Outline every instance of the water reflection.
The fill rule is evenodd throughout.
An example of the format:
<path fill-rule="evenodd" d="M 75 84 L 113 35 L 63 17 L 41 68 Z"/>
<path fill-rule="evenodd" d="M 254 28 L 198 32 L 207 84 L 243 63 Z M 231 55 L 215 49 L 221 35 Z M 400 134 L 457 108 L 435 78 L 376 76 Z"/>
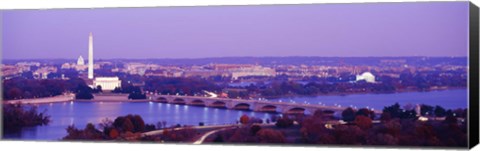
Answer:
<path fill-rule="evenodd" d="M 184 125 L 198 125 L 198 123 L 202 122 L 207 125 L 230 123 L 235 123 L 241 115 L 245 114 L 264 119 L 271 117 L 264 114 L 266 113 L 258 113 L 246 111 L 242 111 L 223 109 L 181 105 L 174 105 L 151 102 L 137 103 L 105 102 L 72 102 L 67 103 L 56 103 L 40 105 L 38 106 L 40 111 L 47 109 L 46 114 L 51 116 L 52 122 L 47 126 L 43 126 L 33 127 L 29 129 L 22 130 L 21 132 L 9 135 L 5 135 L 5 138 L 12 139 L 19 138 L 29 140 L 55 140 L 60 139 L 66 135 L 66 131 L 65 128 L 70 125 L 74 125 L 78 128 L 84 128 L 87 123 L 92 123 L 97 126 L 103 120 L 107 118 L 113 121 L 116 117 L 131 114 L 137 114 L 141 116 L 147 124 L 155 124 L 161 121 L 166 121 L 168 126 L 179 124 Z"/>
<path fill-rule="evenodd" d="M 45 113 L 51 116 L 52 122 L 47 126 L 41 126 L 23 129 L 21 132 L 13 134 L 7 134 L 3 137 L 9 139 L 17 138 L 31 140 L 55 140 L 60 139 L 66 135 L 66 127 L 73 124 L 78 128 L 84 128 L 89 121 L 96 125 L 106 118 L 113 120 L 117 117 L 129 114 L 137 114 L 141 116 L 147 124 L 155 124 L 160 121 L 166 121 L 168 125 L 180 124 L 183 125 L 197 125 L 200 121 L 208 125 L 230 123 L 234 123 L 244 114 L 265 120 L 271 117 L 272 113 L 264 113 L 248 111 L 233 110 L 194 106 L 176 105 L 157 103 L 153 102 L 137 103 L 103 102 L 96 103 L 88 102 L 71 102 L 67 103 L 60 103 L 42 104 L 38 106 L 39 111 L 47 110 Z M 381 109 L 387 105 L 391 105 L 398 101 L 402 105 L 409 103 L 423 103 L 433 105 L 440 105 L 446 108 L 463 108 L 467 107 L 467 90 L 461 90 L 435 91 L 433 92 L 416 92 L 389 94 L 372 94 L 358 95 L 336 96 L 330 96 L 295 98 L 282 98 L 282 100 L 292 100 L 297 103 L 306 101 L 312 104 L 332 105 L 351 106 L 360 108 L 367 107 L 374 109 Z M 340 113 L 335 113 L 337 117 Z"/>

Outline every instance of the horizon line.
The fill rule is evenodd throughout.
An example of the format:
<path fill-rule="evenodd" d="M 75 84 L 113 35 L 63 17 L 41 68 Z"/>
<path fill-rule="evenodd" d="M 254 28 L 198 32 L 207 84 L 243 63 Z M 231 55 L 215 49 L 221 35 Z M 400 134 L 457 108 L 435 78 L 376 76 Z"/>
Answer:
<path fill-rule="evenodd" d="M 193 57 L 177 58 L 168 57 L 162 58 L 98 58 L 93 60 L 156 60 L 167 59 L 171 60 L 180 59 L 188 59 L 192 60 L 197 59 L 210 59 L 231 58 L 290 58 L 288 57 L 295 58 L 303 57 L 308 58 L 419 58 L 423 57 L 432 58 L 462 58 L 466 57 L 468 58 L 470 56 L 227 56 L 223 57 L 207 57 L 191 58 Z M 40 60 L 38 59 L 47 60 L 69 60 L 74 59 L 74 60 L 78 59 L 78 57 L 76 58 L 17 58 L 11 59 L 1 58 L 1 60 Z"/>

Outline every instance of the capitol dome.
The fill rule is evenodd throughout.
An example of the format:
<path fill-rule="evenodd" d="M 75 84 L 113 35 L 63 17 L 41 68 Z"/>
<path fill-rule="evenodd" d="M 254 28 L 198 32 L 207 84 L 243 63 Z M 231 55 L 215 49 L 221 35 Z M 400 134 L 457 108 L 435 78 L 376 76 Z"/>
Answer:
<path fill-rule="evenodd" d="M 368 72 L 365 72 L 360 75 L 357 75 L 356 77 L 356 81 L 359 81 L 364 80 L 369 83 L 374 83 L 375 81 L 375 77 L 372 73 Z"/>
<path fill-rule="evenodd" d="M 77 65 L 84 65 L 84 60 L 82 56 L 79 56 L 78 60 L 77 61 Z"/>

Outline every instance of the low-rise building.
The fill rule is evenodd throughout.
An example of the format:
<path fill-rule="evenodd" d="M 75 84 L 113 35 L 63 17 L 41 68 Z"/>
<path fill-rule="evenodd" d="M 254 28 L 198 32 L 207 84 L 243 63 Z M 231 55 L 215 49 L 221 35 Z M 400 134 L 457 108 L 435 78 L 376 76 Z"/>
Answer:
<path fill-rule="evenodd" d="M 102 90 L 113 90 L 117 87 L 121 87 L 121 80 L 117 77 L 96 77 L 93 82 L 93 85 L 94 87 L 101 86 Z"/>

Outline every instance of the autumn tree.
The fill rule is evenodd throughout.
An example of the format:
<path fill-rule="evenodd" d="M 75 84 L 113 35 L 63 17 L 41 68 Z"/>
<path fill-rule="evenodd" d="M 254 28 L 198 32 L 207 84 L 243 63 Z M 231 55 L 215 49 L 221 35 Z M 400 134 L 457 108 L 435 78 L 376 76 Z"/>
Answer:
<path fill-rule="evenodd" d="M 357 126 L 364 130 L 368 129 L 372 127 L 372 119 L 363 115 L 359 115 L 355 118 L 354 122 Z"/>
<path fill-rule="evenodd" d="M 325 126 L 325 124 L 323 120 L 322 121 L 321 111 L 317 112 L 315 112 L 314 116 L 308 117 L 304 120 L 303 120 L 301 129 L 300 130 L 304 139 L 308 142 L 311 143 L 317 143 L 326 142 L 321 139 L 328 139 L 328 132 Z"/>
<path fill-rule="evenodd" d="M 259 131 L 263 128 L 262 127 L 258 125 L 253 125 L 250 127 L 250 131 L 252 135 L 254 135 Z"/>
<path fill-rule="evenodd" d="M 37 107 L 33 106 L 25 106 L 19 103 L 20 104 L 3 104 L 2 109 L 3 131 L 4 133 L 20 131 L 22 128 L 27 127 L 31 127 L 36 126 L 45 125 L 49 124 L 51 120 L 50 116 L 46 115 L 46 110 L 42 112 L 37 112 Z"/>
<path fill-rule="evenodd" d="M 286 141 L 284 135 L 279 131 L 278 131 L 271 129 L 260 129 L 256 134 L 256 135 L 258 138 L 260 143 L 285 143 Z"/>
<path fill-rule="evenodd" d="M 244 124 L 248 124 L 249 122 L 249 117 L 248 116 L 244 114 L 244 116 L 243 114 L 240 118 L 240 123 Z"/>
<path fill-rule="evenodd" d="M 336 140 L 336 142 L 339 144 L 354 144 L 358 145 L 363 144 L 365 143 L 366 133 L 361 129 L 357 126 L 353 125 L 339 125 L 334 129 L 334 133 Z"/>

